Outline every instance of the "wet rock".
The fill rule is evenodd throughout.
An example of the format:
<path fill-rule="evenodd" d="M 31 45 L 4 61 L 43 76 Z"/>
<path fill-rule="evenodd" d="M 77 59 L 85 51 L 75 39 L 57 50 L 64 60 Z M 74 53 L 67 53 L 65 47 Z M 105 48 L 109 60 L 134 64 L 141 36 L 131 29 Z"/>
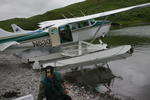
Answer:
<path fill-rule="evenodd" d="M 1 95 L 0 94 L 0 98 L 8 98 L 19 97 L 17 96 L 21 93 L 20 92 L 12 91 L 8 91 L 6 92 Z"/>

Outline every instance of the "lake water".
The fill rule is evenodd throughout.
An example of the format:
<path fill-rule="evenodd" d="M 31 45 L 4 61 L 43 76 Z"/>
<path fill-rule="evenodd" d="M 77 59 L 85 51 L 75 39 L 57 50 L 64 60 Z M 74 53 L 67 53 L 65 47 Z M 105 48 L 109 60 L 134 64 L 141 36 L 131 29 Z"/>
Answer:
<path fill-rule="evenodd" d="M 149 36 L 150 38 L 150 25 L 145 25 L 147 26 L 143 26 L 129 27 L 121 29 L 113 30 L 110 32 L 110 35 L 124 35 L 137 36 L 145 36 L 145 37 Z"/>
<path fill-rule="evenodd" d="M 136 100 L 150 100 L 150 94 L 149 96 L 150 90 L 150 45 L 145 45 L 141 46 L 138 46 L 136 47 L 132 56 L 126 59 L 112 62 L 109 63 L 110 67 L 110 68 L 115 75 L 123 77 L 123 80 L 121 80 L 115 79 L 115 80 L 112 87 L 113 92 L 117 94 L 122 94 L 120 95 L 131 97 L 135 99 Z M 110 31 L 112 32 L 109 34 L 120 35 L 124 35 L 141 36 L 150 36 L 150 26 L 148 25 L 146 26 L 131 27 L 117 30 Z"/>
<path fill-rule="evenodd" d="M 113 93 L 118 94 L 122 94 L 120 95 L 131 97 L 135 99 L 136 100 L 150 100 L 150 94 L 149 96 L 150 90 L 150 46 L 148 45 L 146 46 L 140 47 L 135 49 L 135 51 L 132 56 L 126 59 L 122 60 L 120 60 L 109 63 L 110 67 L 110 68 L 115 75 L 120 76 L 124 79 L 122 80 L 115 79 L 115 80 L 112 87 Z"/>

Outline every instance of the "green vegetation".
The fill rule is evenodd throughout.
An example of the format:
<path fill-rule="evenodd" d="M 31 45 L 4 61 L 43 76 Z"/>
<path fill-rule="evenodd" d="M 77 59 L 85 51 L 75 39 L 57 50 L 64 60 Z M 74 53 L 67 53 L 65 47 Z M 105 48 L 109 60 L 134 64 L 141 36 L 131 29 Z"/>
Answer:
<path fill-rule="evenodd" d="M 58 19 L 64 18 L 61 16 L 64 15 L 69 18 L 69 17 L 73 17 L 68 13 L 70 12 L 75 16 L 83 16 L 80 11 L 81 10 L 87 15 L 96 13 L 101 12 L 112 10 L 114 9 L 126 7 L 149 2 L 149 0 L 87 0 L 84 2 L 82 2 L 71 5 L 63 8 L 57 9 L 50 11 L 47 12 L 42 15 L 39 15 L 28 18 L 16 18 L 3 21 L 0 21 L 0 28 L 2 28 L 8 31 L 11 31 L 10 24 L 12 24 L 14 23 L 20 26 L 25 29 L 30 29 L 30 30 L 38 28 L 37 23 L 41 22 L 42 21 Z M 122 13 L 109 16 L 109 20 L 110 20 L 114 23 L 116 23 L 125 26 L 136 25 L 138 24 L 149 23 L 150 19 L 150 13 L 147 12 L 150 12 L 150 7 L 148 8 L 144 8 L 133 11 L 124 12 Z M 104 19 L 103 17 L 102 19 Z"/>
<path fill-rule="evenodd" d="M 140 4 L 147 3 L 150 1 L 148 0 L 87 0 L 84 2 L 82 2 L 71 5 L 63 8 L 57 9 L 50 11 L 47 12 L 42 15 L 39 15 L 28 18 L 16 18 L 3 21 L 0 21 L 0 28 L 2 28 L 8 31 L 12 31 L 10 25 L 14 23 L 18 25 L 24 29 L 28 29 L 31 30 L 36 29 L 38 28 L 37 24 L 42 21 L 58 19 L 62 19 L 64 17 L 61 15 L 64 15 L 69 18 L 70 17 L 72 17 L 70 13 L 77 17 L 78 16 L 83 16 L 80 11 L 81 10 L 87 15 L 111 10 L 121 8 L 135 5 Z M 123 12 L 121 13 L 109 16 L 109 20 L 124 27 L 125 26 L 131 26 L 135 25 L 144 24 L 150 23 L 150 13 L 147 12 L 150 12 L 150 7 L 148 8 L 144 8 L 132 11 Z M 104 40 L 102 40 L 110 45 L 114 45 L 131 44 L 141 44 L 146 42 L 150 43 L 150 38 L 145 37 L 121 36 L 113 36 L 109 37 L 104 38 Z M 105 18 L 100 18 L 103 19 Z"/>
<path fill-rule="evenodd" d="M 105 36 L 107 37 L 103 38 L 103 42 L 108 44 L 109 46 L 120 45 L 141 45 L 146 43 L 150 43 L 150 37 L 145 37 L 133 36 L 122 35 L 118 36 Z M 98 40 L 95 40 L 94 43 L 98 43 Z"/>

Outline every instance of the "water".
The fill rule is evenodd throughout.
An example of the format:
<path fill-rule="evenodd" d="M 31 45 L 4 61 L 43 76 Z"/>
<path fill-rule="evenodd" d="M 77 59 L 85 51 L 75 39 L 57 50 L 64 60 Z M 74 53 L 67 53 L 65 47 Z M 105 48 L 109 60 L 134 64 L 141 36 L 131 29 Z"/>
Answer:
<path fill-rule="evenodd" d="M 145 45 L 134 48 L 136 49 L 132 56 L 124 60 L 120 60 L 112 62 L 109 63 L 110 67 L 110 68 L 115 75 L 119 75 L 124 78 L 121 80 L 115 79 L 115 80 L 112 87 L 113 93 L 118 94 L 125 96 L 127 96 L 135 99 L 136 100 L 150 100 L 150 94 L 149 96 L 150 90 L 150 53 L 150 45 Z M 142 26 L 125 28 L 111 31 L 111 35 L 124 35 L 139 36 L 150 37 L 150 25 L 146 25 L 148 26 Z"/>
<path fill-rule="evenodd" d="M 124 80 L 118 80 L 116 79 L 113 84 L 112 89 L 115 94 L 122 94 L 120 95 L 131 97 L 135 99 L 136 100 L 149 100 L 150 98 L 150 94 L 149 96 L 150 90 L 150 72 L 149 74 L 150 68 L 150 46 L 148 45 L 146 46 L 140 47 L 135 49 L 135 51 L 132 57 L 130 57 L 124 60 L 121 60 L 109 63 L 110 67 L 110 68 L 115 75 L 119 75 L 124 78 L 122 79 Z"/>
<path fill-rule="evenodd" d="M 146 36 L 150 37 L 150 25 L 145 25 L 147 26 L 143 26 L 129 27 L 121 29 L 113 30 L 109 33 L 112 35 L 124 35 L 137 36 L 143 36 L 148 37 Z"/>

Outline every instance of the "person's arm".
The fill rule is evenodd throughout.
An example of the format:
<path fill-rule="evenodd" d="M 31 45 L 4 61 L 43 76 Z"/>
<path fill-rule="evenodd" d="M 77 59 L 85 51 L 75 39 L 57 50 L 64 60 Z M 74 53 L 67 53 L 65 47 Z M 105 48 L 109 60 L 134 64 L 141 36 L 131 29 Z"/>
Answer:
<path fill-rule="evenodd" d="M 39 92 L 37 100 L 43 100 L 45 97 L 45 87 L 43 83 L 41 81 L 39 88 Z"/>
<path fill-rule="evenodd" d="M 68 94 L 67 86 L 67 82 L 65 80 L 63 75 L 59 72 L 58 73 L 59 78 L 60 76 L 60 80 L 62 87 L 62 89 L 61 89 L 64 94 Z"/>
<path fill-rule="evenodd" d="M 67 94 L 68 94 L 67 85 L 67 83 L 63 75 L 61 75 L 61 77 L 62 85 L 64 89 L 64 93 Z"/>
<path fill-rule="evenodd" d="M 65 80 L 63 81 L 64 93 L 67 94 L 68 94 L 67 86 L 67 82 Z"/>

